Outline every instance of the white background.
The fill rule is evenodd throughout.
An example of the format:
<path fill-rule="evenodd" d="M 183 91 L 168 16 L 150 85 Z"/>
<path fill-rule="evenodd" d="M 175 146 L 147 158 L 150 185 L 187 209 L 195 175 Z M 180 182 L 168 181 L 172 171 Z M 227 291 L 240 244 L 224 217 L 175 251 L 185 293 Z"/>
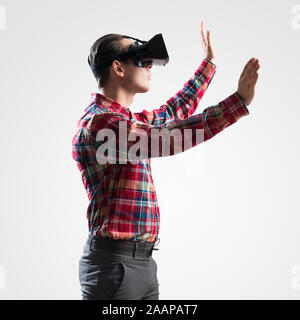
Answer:
<path fill-rule="evenodd" d="M 195 114 L 227 97 L 236 90 L 239 76 L 246 62 L 252 57 L 258 58 L 261 66 L 254 100 L 248 108 L 250 114 L 208 141 L 179 155 L 152 160 L 153 176 L 159 202 L 161 217 L 159 250 L 152 254 L 158 265 L 158 277 L 160 285 L 160 299 L 300 299 L 299 170 L 299 112 L 300 1 L 242 1 L 238 0 L 220 1 L 115 1 L 33 1 L 0 0 L 0 5 L 5 11 L 5 22 L 0 30 L 1 179 L 0 226 L 0 299 L 81 299 L 78 271 L 78 263 L 88 232 L 86 213 L 88 201 L 78 168 L 72 157 L 72 140 L 77 123 L 89 101 L 91 92 L 97 92 L 97 85 L 87 63 L 89 49 L 95 40 L 108 33 L 120 33 L 147 40 L 159 32 L 163 35 L 171 61 L 164 67 L 152 67 L 151 91 L 136 96 L 130 110 L 134 112 L 156 108 L 177 92 L 192 75 L 204 58 L 199 22 L 204 19 L 217 51 L 217 72 Z"/>

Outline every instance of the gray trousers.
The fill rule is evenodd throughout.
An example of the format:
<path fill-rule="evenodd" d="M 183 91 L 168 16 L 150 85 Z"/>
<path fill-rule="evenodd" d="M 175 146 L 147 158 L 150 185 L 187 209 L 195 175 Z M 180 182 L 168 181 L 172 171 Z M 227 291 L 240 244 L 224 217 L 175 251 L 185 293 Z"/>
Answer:
<path fill-rule="evenodd" d="M 83 300 L 159 300 L 159 285 L 157 277 L 157 265 L 151 254 L 149 257 L 140 250 L 134 255 L 126 251 L 112 251 L 107 249 L 97 248 L 93 245 L 92 237 L 90 234 L 83 248 L 83 254 L 79 261 L 79 278 Z"/>

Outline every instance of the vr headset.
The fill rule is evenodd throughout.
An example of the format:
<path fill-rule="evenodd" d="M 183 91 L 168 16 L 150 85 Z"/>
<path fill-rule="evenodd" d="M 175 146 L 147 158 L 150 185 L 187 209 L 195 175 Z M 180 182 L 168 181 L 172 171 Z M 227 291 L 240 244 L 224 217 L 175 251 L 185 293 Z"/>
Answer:
<path fill-rule="evenodd" d="M 135 40 L 129 47 L 128 52 L 123 53 L 116 56 L 112 58 L 106 60 L 96 65 L 92 65 L 88 56 L 88 62 L 91 69 L 97 81 L 98 81 L 101 76 L 101 71 L 110 66 L 114 60 L 122 61 L 123 60 L 129 58 L 133 61 L 136 66 L 141 67 L 145 67 L 150 63 L 154 65 L 160 66 L 164 66 L 169 60 L 169 58 L 165 44 L 161 32 L 153 37 L 147 42 L 147 41 L 140 40 L 129 36 L 124 36 L 124 38 L 129 38 Z"/>

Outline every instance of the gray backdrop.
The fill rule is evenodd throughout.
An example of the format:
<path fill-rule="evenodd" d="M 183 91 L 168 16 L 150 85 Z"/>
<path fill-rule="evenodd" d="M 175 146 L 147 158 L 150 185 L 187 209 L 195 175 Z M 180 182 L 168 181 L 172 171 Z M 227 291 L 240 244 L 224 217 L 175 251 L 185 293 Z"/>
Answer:
<path fill-rule="evenodd" d="M 153 177 L 157 192 L 161 215 L 159 251 L 154 251 L 154 258 L 157 262 L 161 299 L 300 299 L 299 178 L 299 77 L 300 1 L 237 1 L 135 1 L 33 1 L 0 0 L 0 35 L 1 57 L 0 62 L 1 148 L 0 299 L 81 299 L 78 275 L 78 263 L 88 231 L 86 216 L 88 201 L 76 164 L 72 158 L 72 140 L 78 119 L 89 102 L 91 92 L 97 92 L 97 84 L 87 64 L 87 56 L 91 45 L 99 37 L 108 33 L 122 33 L 146 40 L 158 33 L 162 33 L 170 56 L 170 62 L 164 67 L 152 67 L 151 91 L 136 96 L 131 108 L 133 112 L 158 107 L 179 90 L 192 75 L 204 58 L 200 32 L 202 19 L 211 31 L 212 39 L 217 52 L 217 72 L 195 114 L 226 98 L 236 90 L 239 77 L 246 62 L 252 57 L 258 58 L 261 64 L 255 97 L 249 108 L 250 114 L 208 141 L 182 154 L 152 160 Z"/>

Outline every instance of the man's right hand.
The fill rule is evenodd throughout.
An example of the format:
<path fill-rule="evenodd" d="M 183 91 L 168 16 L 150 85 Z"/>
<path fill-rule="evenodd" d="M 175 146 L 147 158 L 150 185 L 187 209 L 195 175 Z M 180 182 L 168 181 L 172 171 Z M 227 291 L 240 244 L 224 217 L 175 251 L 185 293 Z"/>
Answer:
<path fill-rule="evenodd" d="M 258 77 L 258 72 L 257 72 L 260 67 L 258 59 L 253 58 L 248 61 L 243 70 L 238 83 L 238 88 L 237 92 L 244 98 L 245 103 L 247 106 L 250 104 L 254 97 L 255 91 L 255 87 Z"/>

